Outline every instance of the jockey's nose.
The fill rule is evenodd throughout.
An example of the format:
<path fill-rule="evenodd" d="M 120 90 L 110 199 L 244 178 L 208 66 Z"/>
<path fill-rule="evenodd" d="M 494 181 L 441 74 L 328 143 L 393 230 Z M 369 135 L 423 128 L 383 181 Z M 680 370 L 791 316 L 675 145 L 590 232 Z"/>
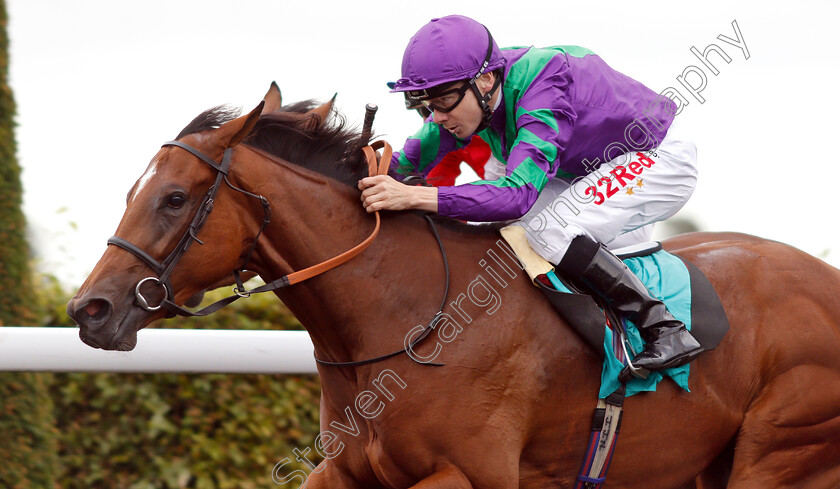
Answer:
<path fill-rule="evenodd" d="M 444 112 L 440 111 L 433 111 L 433 121 L 438 124 L 440 124 L 448 120 L 448 114 Z"/>

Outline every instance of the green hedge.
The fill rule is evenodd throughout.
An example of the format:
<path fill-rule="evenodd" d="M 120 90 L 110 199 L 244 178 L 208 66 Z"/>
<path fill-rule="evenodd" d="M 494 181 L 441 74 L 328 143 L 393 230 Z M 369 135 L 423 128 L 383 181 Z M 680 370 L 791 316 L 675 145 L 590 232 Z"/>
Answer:
<path fill-rule="evenodd" d="M 22 200 L 21 171 L 16 158 L 16 144 L 14 136 L 16 106 L 11 89 L 8 84 L 8 53 L 7 20 L 5 0 L 0 0 L 0 293 L 0 324 L 19 324 L 33 318 L 25 294 L 30 284 L 28 246 L 25 235 L 26 225 L 21 206 Z"/>
<path fill-rule="evenodd" d="M 277 463 L 288 457 L 294 461 L 293 449 L 311 447 L 318 432 L 319 383 L 316 376 L 68 374 L 0 373 L 0 489 L 108 488 L 156 488 L 241 489 L 273 487 L 272 472 Z M 21 203 L 20 169 L 15 156 L 14 123 L 15 103 L 7 83 L 8 66 L 6 0 L 0 0 L 0 325 L 72 325 L 64 310 L 68 297 L 54 280 L 41 280 L 33 288 Z M 166 327 L 229 329 L 288 329 L 301 327 L 274 295 L 246 299 L 203 320 L 168 320 Z M 297 469 L 309 470 L 303 462 L 284 465 L 287 474 Z"/>
<path fill-rule="evenodd" d="M 293 449 L 311 447 L 319 429 L 318 407 L 320 392 L 317 376 L 189 374 L 75 374 L 55 374 L 51 390 L 59 436 L 59 483 L 61 488 L 156 488 L 241 489 L 275 487 L 271 477 L 274 466 L 286 457 L 294 461 Z M 244 299 L 206 318 L 185 320 L 175 319 L 164 322 L 160 326 L 170 328 L 239 329 L 300 329 L 300 325 L 274 295 L 263 295 Z M 52 305 L 51 324 L 68 324 L 61 300 Z M 297 461 L 283 467 L 287 474 L 296 469 L 311 470 Z"/>
<path fill-rule="evenodd" d="M 37 309 L 29 298 L 32 293 L 28 248 L 25 236 L 26 223 L 21 209 L 22 191 L 14 134 L 15 101 L 7 80 L 9 65 L 7 27 L 8 20 L 5 0 L 0 0 L 0 324 L 33 325 L 37 322 Z M 51 399 L 46 391 L 51 380 L 50 374 L 0 373 L 0 464 L 0 488 L 31 489 L 52 488 L 56 469 L 55 438 Z"/>
<path fill-rule="evenodd" d="M 0 462 L 0 487 L 18 489 L 53 488 L 57 466 L 56 447 L 56 430 L 53 424 L 53 403 L 47 392 L 52 377 L 48 374 L 14 373 L 2 373 L 0 377 Z"/>

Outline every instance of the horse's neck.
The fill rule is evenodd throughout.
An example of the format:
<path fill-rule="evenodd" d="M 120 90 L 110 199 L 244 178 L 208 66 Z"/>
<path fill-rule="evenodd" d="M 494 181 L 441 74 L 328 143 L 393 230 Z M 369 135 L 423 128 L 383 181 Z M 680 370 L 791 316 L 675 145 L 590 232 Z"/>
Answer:
<path fill-rule="evenodd" d="M 280 290 L 278 295 L 309 332 L 319 358 L 336 362 L 365 360 L 402 349 L 411 330 L 428 324 L 437 312 L 443 298 L 446 275 L 438 243 L 421 214 L 406 212 L 383 212 L 380 234 L 369 248 L 345 264 L 309 280 Z M 497 346 L 478 356 L 463 343 L 446 351 L 447 360 L 491 369 L 490 364 L 510 356 L 515 349 L 532 351 L 540 357 L 532 363 L 541 367 L 552 358 L 578 356 L 582 345 L 567 328 L 561 328 L 551 307 L 538 304 L 531 284 L 499 243 L 498 233 L 462 232 L 443 225 L 439 230 L 447 253 L 452 278 L 444 312 L 464 325 L 472 323 L 463 337 Z M 272 222 L 257 247 L 257 271 L 267 281 L 327 260 L 355 246 L 369 236 L 374 227 L 374 217 L 362 210 L 358 190 L 300 168 L 278 169 L 259 190 L 270 199 L 273 211 Z M 358 368 L 327 368 L 321 383 L 334 399 L 352 400 L 358 388 L 368 384 L 385 366 L 376 364 Z M 419 350 L 426 355 L 439 340 L 432 336 Z M 549 344 L 550 354 L 539 353 L 545 344 Z"/>

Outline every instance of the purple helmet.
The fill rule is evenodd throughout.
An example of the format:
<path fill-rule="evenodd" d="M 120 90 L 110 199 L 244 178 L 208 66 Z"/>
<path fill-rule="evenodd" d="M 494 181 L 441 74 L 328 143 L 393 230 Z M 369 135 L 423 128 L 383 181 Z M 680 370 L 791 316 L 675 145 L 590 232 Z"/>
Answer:
<path fill-rule="evenodd" d="M 468 79 L 473 83 L 481 74 L 495 70 L 504 66 L 505 61 L 499 48 L 485 26 L 465 16 L 452 15 L 433 19 L 419 30 L 411 39 L 406 47 L 402 63 L 402 76 L 396 83 L 393 92 L 420 91 L 443 84 Z"/>

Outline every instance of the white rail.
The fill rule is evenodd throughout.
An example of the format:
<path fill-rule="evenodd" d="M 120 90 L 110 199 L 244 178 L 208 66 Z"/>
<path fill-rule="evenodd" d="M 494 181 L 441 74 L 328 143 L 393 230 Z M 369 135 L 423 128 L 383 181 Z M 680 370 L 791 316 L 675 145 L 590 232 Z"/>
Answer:
<path fill-rule="evenodd" d="M 317 374 L 311 341 L 306 331 L 218 330 L 162 329 L 144 329 L 139 332 L 137 347 L 131 352 L 104 351 L 89 347 L 79 339 L 77 328 L 55 327 L 0 327 L 0 371 L 180 373 L 290 374 Z"/>

